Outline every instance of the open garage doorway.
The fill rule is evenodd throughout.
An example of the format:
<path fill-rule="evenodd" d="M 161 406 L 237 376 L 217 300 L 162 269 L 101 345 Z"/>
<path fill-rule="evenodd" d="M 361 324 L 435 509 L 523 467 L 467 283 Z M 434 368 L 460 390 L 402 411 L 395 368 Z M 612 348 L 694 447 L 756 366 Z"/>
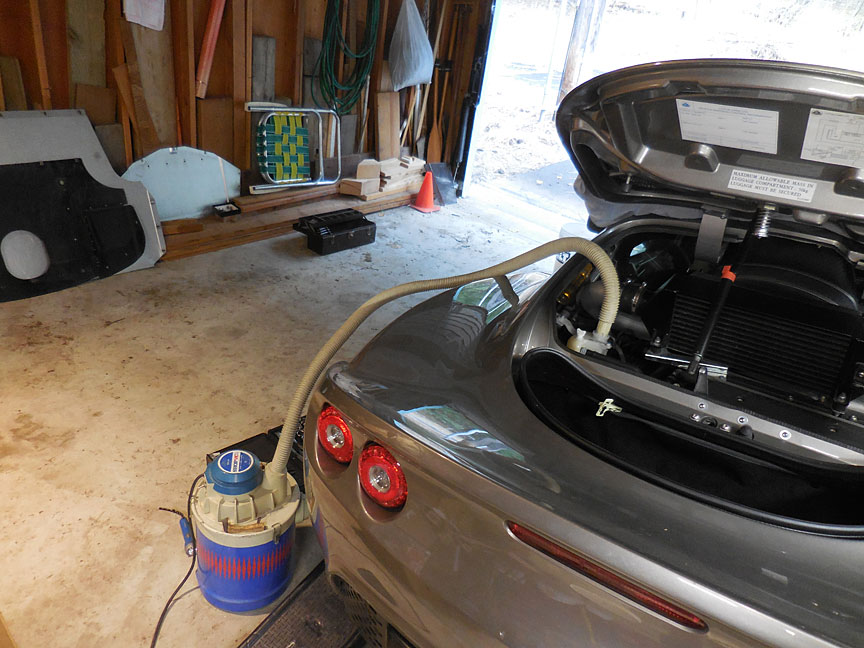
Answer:
<path fill-rule="evenodd" d="M 571 186 L 577 174 L 554 128 L 554 111 L 560 98 L 576 85 L 599 74 L 627 66 L 664 60 L 695 58 L 738 58 L 791 61 L 863 71 L 864 67 L 864 0 L 496 0 L 481 95 L 474 122 L 462 194 L 523 213 L 555 233 L 565 224 L 572 223 L 570 232 L 586 234 L 587 212 Z"/>

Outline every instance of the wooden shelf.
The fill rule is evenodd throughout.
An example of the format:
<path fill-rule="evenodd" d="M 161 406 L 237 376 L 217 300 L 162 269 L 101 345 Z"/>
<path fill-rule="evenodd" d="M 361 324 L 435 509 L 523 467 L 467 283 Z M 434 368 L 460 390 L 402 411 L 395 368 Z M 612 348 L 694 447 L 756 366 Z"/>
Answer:
<path fill-rule="evenodd" d="M 415 194 L 405 192 L 380 199 L 366 201 L 344 196 L 321 199 L 276 210 L 242 215 L 223 219 L 213 216 L 198 220 L 204 227 L 199 231 L 165 235 L 167 250 L 161 261 L 170 261 L 283 235 L 293 231 L 293 225 L 302 217 L 318 215 L 347 208 L 355 209 L 367 215 L 410 204 Z"/>

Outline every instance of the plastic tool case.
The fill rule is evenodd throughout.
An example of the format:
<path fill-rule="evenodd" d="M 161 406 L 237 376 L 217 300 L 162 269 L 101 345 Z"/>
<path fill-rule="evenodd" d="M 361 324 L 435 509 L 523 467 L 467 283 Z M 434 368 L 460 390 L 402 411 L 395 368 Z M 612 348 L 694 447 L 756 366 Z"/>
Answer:
<path fill-rule="evenodd" d="M 304 217 L 294 224 L 294 229 L 306 235 L 308 248 L 321 255 L 325 255 L 371 243 L 375 240 L 376 224 L 368 220 L 361 212 L 351 209 L 345 209 L 315 216 Z"/>

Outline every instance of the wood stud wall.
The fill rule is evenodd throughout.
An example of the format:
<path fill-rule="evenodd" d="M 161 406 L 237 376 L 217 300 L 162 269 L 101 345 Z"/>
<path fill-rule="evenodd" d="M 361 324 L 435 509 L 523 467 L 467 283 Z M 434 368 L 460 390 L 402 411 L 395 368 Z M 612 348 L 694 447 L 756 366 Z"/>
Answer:
<path fill-rule="evenodd" d="M 116 120 L 122 128 L 126 163 L 160 147 L 180 144 L 217 151 L 243 170 L 251 166 L 251 123 L 243 105 L 251 96 L 252 34 L 276 38 L 275 97 L 290 97 L 296 106 L 302 102 L 304 37 L 321 39 L 327 2 L 323 0 L 227 0 L 218 36 L 205 100 L 195 98 L 195 74 L 211 0 L 166 0 L 165 26 L 161 33 L 128 23 L 121 16 L 122 0 L 1 0 L 0 5 L 0 66 L 10 57 L 18 59 L 29 109 L 74 107 L 76 84 L 106 87 L 116 92 Z M 456 28 L 456 48 L 451 72 L 447 77 L 447 105 L 440 109 L 444 131 L 444 160 L 448 159 L 456 145 L 463 97 L 467 91 L 478 30 L 488 21 L 490 0 L 449 0 L 439 57 L 444 60 L 450 32 Z M 402 1 L 381 0 L 382 20 L 370 84 L 364 148 L 374 152 L 380 141 L 376 127 L 383 116 L 374 98 L 384 82 L 383 62 L 389 49 L 389 41 Z M 355 46 L 362 37 L 366 0 L 344 0 L 343 9 L 349 40 Z M 407 117 L 406 98 L 412 91 L 404 90 L 396 107 L 391 101 L 386 108 Z M 434 33 L 442 2 L 427 0 L 432 2 L 430 21 Z M 431 126 L 434 112 L 430 104 L 425 121 Z M 361 99 L 356 110 L 361 113 L 364 103 Z M 416 1 L 422 13 L 425 1 Z"/>

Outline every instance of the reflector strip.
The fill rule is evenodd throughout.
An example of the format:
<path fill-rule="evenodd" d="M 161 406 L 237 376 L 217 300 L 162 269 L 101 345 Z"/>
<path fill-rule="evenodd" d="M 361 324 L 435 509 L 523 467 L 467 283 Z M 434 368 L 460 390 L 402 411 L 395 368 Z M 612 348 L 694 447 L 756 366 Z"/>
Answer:
<path fill-rule="evenodd" d="M 699 617 L 670 602 L 663 599 L 596 564 L 564 548 L 542 536 L 514 522 L 507 522 L 508 528 L 515 537 L 530 546 L 598 583 L 640 605 L 688 629 L 704 632 L 708 630 L 707 624 Z"/>

